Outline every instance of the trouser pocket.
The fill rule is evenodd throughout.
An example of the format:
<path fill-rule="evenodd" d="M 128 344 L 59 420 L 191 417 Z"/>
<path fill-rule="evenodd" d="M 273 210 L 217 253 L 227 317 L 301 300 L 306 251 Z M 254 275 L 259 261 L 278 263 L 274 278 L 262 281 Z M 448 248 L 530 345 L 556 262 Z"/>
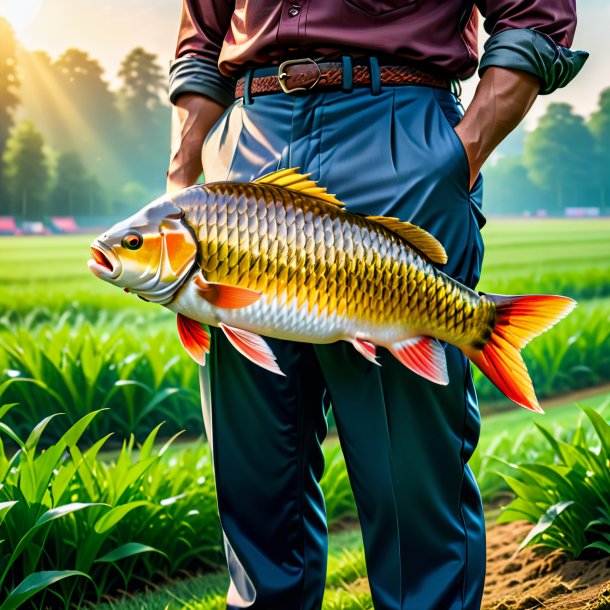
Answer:
<path fill-rule="evenodd" d="M 486 219 L 482 211 L 482 195 L 483 179 L 480 172 L 471 189 L 470 186 L 470 166 L 467 154 L 463 144 L 455 131 L 455 127 L 460 121 L 463 115 L 454 95 L 448 91 L 440 89 L 434 89 L 434 96 L 439 110 L 444 118 L 447 131 L 455 149 L 463 175 L 464 182 L 470 205 L 471 211 L 475 218 L 479 229 L 485 225 Z"/>

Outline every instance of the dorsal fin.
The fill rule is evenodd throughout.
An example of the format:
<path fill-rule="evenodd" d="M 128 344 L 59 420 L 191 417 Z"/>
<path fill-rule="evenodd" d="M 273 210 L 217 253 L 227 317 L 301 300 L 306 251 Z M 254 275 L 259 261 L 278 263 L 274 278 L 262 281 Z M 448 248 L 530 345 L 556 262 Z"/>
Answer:
<path fill-rule="evenodd" d="M 427 257 L 432 262 L 441 264 L 445 264 L 448 259 L 444 248 L 440 242 L 434 237 L 423 229 L 408 222 L 401 221 L 397 218 L 381 216 L 367 216 L 366 218 L 371 221 L 382 225 L 407 241 L 412 246 Z"/>
<path fill-rule="evenodd" d="M 308 179 L 312 174 L 298 174 L 298 167 L 295 168 L 283 169 L 265 175 L 254 180 L 255 183 L 270 184 L 283 187 L 289 190 L 297 191 L 317 198 L 343 208 L 345 204 L 336 199 L 335 195 L 328 193 L 325 187 L 320 187 L 315 181 Z"/>

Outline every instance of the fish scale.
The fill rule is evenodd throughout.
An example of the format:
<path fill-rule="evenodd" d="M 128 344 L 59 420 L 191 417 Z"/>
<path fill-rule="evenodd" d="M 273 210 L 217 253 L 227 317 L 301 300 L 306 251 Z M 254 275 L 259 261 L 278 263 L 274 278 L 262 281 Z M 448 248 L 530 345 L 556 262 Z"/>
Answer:
<path fill-rule="evenodd" d="M 333 317 L 345 317 L 353 328 L 360 324 L 365 331 L 386 324 L 401 329 L 408 336 L 409 330 L 433 327 L 439 336 L 452 333 L 465 341 L 480 339 L 481 327 L 486 326 L 485 312 L 478 307 L 480 299 L 476 293 L 459 287 L 452 279 L 440 272 L 398 236 L 381 225 L 317 199 L 270 185 L 251 183 L 236 188 L 230 183 L 217 183 L 193 191 L 194 202 L 180 201 L 186 221 L 195 231 L 198 240 L 200 264 L 207 282 L 238 286 L 261 292 L 267 299 L 287 303 L 295 301 L 297 312 L 306 305 L 306 314 L 313 315 L 315 304 L 317 318 Z M 464 316 L 456 316 L 466 301 L 470 303 L 470 327 L 466 326 Z M 476 310 L 483 314 L 475 321 Z"/>
<path fill-rule="evenodd" d="M 204 364 L 211 340 L 202 323 L 219 326 L 236 349 L 255 363 L 273 373 L 284 374 L 270 348 L 260 335 L 316 343 L 327 343 L 343 339 L 351 342 L 361 355 L 376 364 L 376 346 L 384 346 L 406 367 L 436 384 L 449 383 L 444 349 L 438 338 L 461 349 L 508 398 L 529 409 L 541 412 L 520 350 L 534 337 L 548 329 L 572 310 L 576 303 L 567 297 L 551 295 L 479 295 L 434 267 L 432 263 L 443 264 L 448 260 L 441 244 L 421 228 L 394 218 L 352 214 L 332 195 L 295 169 L 278 170 L 251 183 L 218 183 L 193 187 L 159 199 L 109 230 L 92 243 L 91 271 L 100 278 L 176 312 L 181 342 L 197 363 Z"/>

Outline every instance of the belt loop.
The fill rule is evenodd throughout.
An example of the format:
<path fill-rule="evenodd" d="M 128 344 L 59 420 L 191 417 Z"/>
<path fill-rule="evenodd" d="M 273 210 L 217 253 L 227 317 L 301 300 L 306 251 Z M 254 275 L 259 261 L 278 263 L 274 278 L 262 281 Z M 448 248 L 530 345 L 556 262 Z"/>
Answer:
<path fill-rule="evenodd" d="M 373 56 L 369 56 L 369 60 L 371 80 L 371 91 L 372 95 L 379 95 L 381 92 L 381 79 L 378 59 Z"/>
<path fill-rule="evenodd" d="M 341 57 L 342 61 L 342 90 L 345 92 L 351 92 L 353 89 L 353 73 L 352 60 L 351 56 L 345 55 Z"/>
<path fill-rule="evenodd" d="M 251 93 L 251 87 L 253 75 L 253 69 L 248 69 L 245 74 L 244 79 L 244 105 L 252 105 L 253 101 Z"/>

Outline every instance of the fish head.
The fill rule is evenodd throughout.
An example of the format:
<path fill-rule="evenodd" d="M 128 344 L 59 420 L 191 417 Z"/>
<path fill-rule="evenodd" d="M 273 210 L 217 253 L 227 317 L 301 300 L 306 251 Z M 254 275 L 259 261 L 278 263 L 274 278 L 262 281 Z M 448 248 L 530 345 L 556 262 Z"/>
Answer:
<path fill-rule="evenodd" d="M 168 302 L 186 278 L 195 263 L 197 255 L 197 242 L 194 232 L 184 220 L 183 210 L 173 202 L 169 196 L 164 196 L 153 202 L 129 218 L 116 224 L 91 243 L 92 258 L 88 262 L 89 269 L 99 278 L 124 289 L 128 292 L 133 292 L 145 300 L 160 303 Z"/>

